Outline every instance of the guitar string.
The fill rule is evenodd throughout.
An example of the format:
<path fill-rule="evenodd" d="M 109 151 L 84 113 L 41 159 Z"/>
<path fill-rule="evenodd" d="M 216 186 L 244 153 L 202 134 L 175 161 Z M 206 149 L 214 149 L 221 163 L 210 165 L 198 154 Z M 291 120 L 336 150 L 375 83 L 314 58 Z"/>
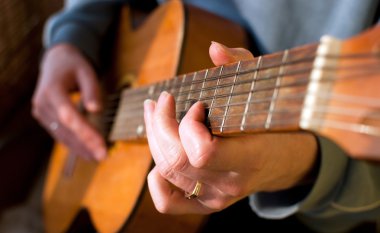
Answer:
<path fill-rule="evenodd" d="M 350 67 L 353 68 L 357 69 L 359 67 Z M 338 67 L 338 69 L 342 69 L 342 67 Z M 284 74 L 284 76 L 288 75 L 290 74 Z M 202 79 L 201 81 L 197 81 L 199 82 L 203 82 Z M 368 55 L 371 56 L 373 56 L 373 54 Z M 346 69 L 349 67 L 344 67 Z M 234 74 L 237 75 L 241 75 L 239 74 Z M 194 83 L 194 81 L 190 82 L 193 83 Z M 171 87 L 172 89 L 175 87 Z M 278 88 L 280 87 L 276 87 L 274 88 Z M 360 57 L 362 56 L 361 54 Z M 260 70 L 262 69 L 261 67 Z M 226 77 L 221 77 L 224 78 Z M 189 101 L 191 100 L 186 100 Z M 357 55 L 356 57 L 358 57 Z M 324 69 L 326 69 L 325 67 Z M 293 73 L 292 75 L 294 75 Z M 216 107 L 218 107 L 217 105 Z"/>
<path fill-rule="evenodd" d="M 284 67 L 301 63 L 312 61 L 316 58 L 320 57 L 339 60 L 344 59 L 353 59 L 362 58 L 370 59 L 374 57 L 378 59 L 378 56 L 380 56 L 380 53 L 364 53 L 362 54 L 357 54 L 339 55 L 335 56 L 331 55 L 323 55 L 314 56 L 298 59 L 292 61 L 282 62 L 268 66 L 264 66 L 257 68 L 250 69 L 243 71 L 207 77 L 207 79 L 194 80 L 182 82 L 177 80 L 177 82 L 183 85 L 179 85 L 171 86 L 172 89 L 182 87 L 182 88 L 197 84 L 202 84 L 204 81 L 209 82 L 215 81 L 219 79 L 227 79 L 233 77 L 237 75 L 241 75 L 250 74 L 255 72 L 264 71 L 267 69 L 274 69 L 279 68 L 282 66 Z M 174 79 L 179 79 L 183 77 L 190 76 L 197 72 L 176 76 L 175 78 L 166 80 L 152 84 L 162 88 L 166 83 L 171 82 L 175 82 Z M 145 91 L 149 87 L 153 85 L 143 86 L 135 89 L 131 89 L 127 90 L 134 93 L 132 94 L 137 94 L 141 91 Z M 347 69 L 364 68 L 358 64 L 354 66 L 346 66 L 348 67 L 341 66 L 337 69 Z M 256 81 L 266 81 L 270 79 L 278 78 L 278 75 L 274 75 L 273 76 L 261 77 L 263 78 Z M 301 70 L 298 72 L 305 72 L 310 71 L 313 69 L 322 69 L 309 64 L 312 66 L 308 69 Z M 324 70 L 336 70 L 336 67 L 323 67 Z M 284 76 L 292 75 L 292 73 L 285 73 L 281 75 Z M 217 69 L 221 67 L 219 67 L 209 68 L 212 69 Z M 233 63 L 229 65 L 234 65 L 238 63 Z M 185 95 L 189 93 L 180 93 Z"/>
<path fill-rule="evenodd" d="M 293 76 L 299 76 L 304 74 L 309 75 L 311 71 L 315 69 L 311 68 L 309 69 L 305 69 L 294 72 L 290 72 L 279 75 L 274 75 L 264 79 L 254 79 L 256 80 L 251 79 L 238 82 L 235 83 L 235 86 L 240 86 L 246 84 L 251 84 L 254 80 L 257 86 L 259 82 L 264 82 L 268 83 L 268 81 L 274 80 L 280 76 L 284 78 L 290 79 Z M 197 90 L 182 91 L 180 96 L 178 95 L 179 91 L 170 93 L 175 96 L 177 100 L 183 95 L 190 96 L 193 94 L 203 92 L 212 91 L 217 89 L 221 90 L 221 89 L 230 87 L 233 85 L 230 83 L 223 84 L 225 85 L 210 86 L 206 88 L 202 88 Z M 373 64 L 375 65 L 363 66 L 356 65 L 355 68 L 351 67 L 349 68 L 354 69 L 358 69 L 355 71 L 359 72 L 361 71 L 370 72 L 368 71 L 375 72 L 380 70 L 380 68 L 377 64 Z M 133 104 L 135 101 L 137 104 L 141 104 L 141 100 L 145 100 L 147 97 L 146 92 L 143 92 L 138 95 L 135 94 L 132 98 L 131 96 L 127 104 Z M 297 79 L 305 78 L 308 80 L 303 80 L 298 84 L 302 84 L 304 82 L 308 83 L 310 79 L 309 80 L 309 76 L 306 76 L 302 77 L 298 77 Z M 281 86 L 266 87 L 270 89 L 270 88 L 274 89 L 283 87 L 284 85 L 279 85 Z M 340 81 L 340 79 L 335 78 L 330 78 L 329 82 L 337 80 Z M 190 102 L 194 101 L 194 99 L 181 100 L 181 101 Z M 341 67 L 339 67 L 334 70 L 337 71 L 341 69 Z M 130 96 L 124 95 L 123 98 L 126 98 Z M 232 93 L 239 95 L 241 93 Z M 343 69 L 347 70 L 347 66 Z M 324 67 L 320 69 L 326 70 Z M 208 96 L 209 98 L 213 98 L 212 96 Z M 287 84 L 286 87 L 291 86 Z M 261 89 L 256 91 L 262 91 Z M 245 92 L 241 94 L 246 94 Z M 158 95 L 162 92 L 158 93 Z"/>
<path fill-rule="evenodd" d="M 317 105 L 312 111 L 315 113 L 320 113 L 333 114 L 346 117 L 360 117 L 363 115 L 357 110 L 359 109 L 355 109 L 344 107 L 328 107 L 327 109 L 325 105 Z M 290 114 L 293 119 L 297 120 L 297 125 L 299 122 L 300 116 L 292 116 L 297 113 L 301 113 L 305 106 L 301 106 L 303 107 L 290 109 L 288 106 L 285 110 L 281 109 L 272 111 L 272 115 L 285 113 Z M 122 124 L 117 132 L 123 134 L 135 134 L 135 127 L 131 127 L 135 121 L 126 120 L 127 124 Z M 271 124 L 272 127 L 277 125 L 282 125 L 285 123 L 293 122 L 290 120 L 284 120 L 283 114 L 281 119 L 275 119 Z M 266 110 L 257 110 L 253 112 L 248 113 L 248 118 L 257 115 L 261 115 L 266 114 L 270 111 Z M 243 128 L 251 128 L 255 126 L 260 127 L 265 123 L 254 124 L 250 123 L 251 124 L 245 124 Z M 223 127 L 225 129 L 242 127 L 241 124 L 232 125 L 229 123 Z M 239 123 L 244 114 L 235 114 L 227 116 L 230 118 L 238 118 Z M 366 120 L 380 120 L 380 115 L 378 116 L 366 116 Z M 220 129 L 222 125 L 214 125 L 209 129 Z M 223 116 L 210 116 L 209 119 L 223 118 Z M 367 124 L 359 124 L 363 127 L 374 127 L 374 126 Z M 347 96 L 340 96 L 340 98 L 349 101 L 350 98 L 347 98 Z M 326 96 L 321 97 L 326 99 Z M 142 119 L 140 118 L 133 118 L 136 119 Z M 316 119 L 314 117 L 313 121 Z M 138 123 L 141 124 L 141 122 Z"/>
<path fill-rule="evenodd" d="M 232 96 L 245 95 L 251 93 L 257 94 L 258 92 L 269 91 L 276 89 L 274 88 L 278 89 L 289 88 L 298 86 L 299 87 L 306 86 L 309 82 L 308 76 L 307 78 L 306 76 L 307 80 L 304 79 L 300 81 L 296 80 L 298 81 L 292 83 L 284 84 L 278 86 L 272 87 L 259 88 L 255 88 L 251 91 L 233 93 Z M 131 112 L 135 112 L 143 108 L 142 101 L 138 102 L 134 102 L 128 102 L 128 111 Z M 347 75 L 346 77 L 342 77 L 339 79 L 331 78 L 327 80 L 323 80 L 319 83 L 327 82 L 338 81 L 346 81 L 347 79 L 351 79 L 361 77 L 363 76 L 363 74 L 361 75 Z M 218 94 L 220 95 L 211 96 L 207 96 L 203 98 L 197 99 L 199 101 L 206 102 L 207 100 L 214 99 L 218 100 L 219 99 L 225 98 L 230 96 L 232 94 Z M 193 102 L 197 100 L 186 100 L 184 101 L 178 101 L 176 102 L 176 106 L 181 106 L 179 105 L 185 104 L 190 101 Z M 368 75 L 374 74 L 367 69 L 366 69 L 364 73 Z M 364 101 L 369 102 L 369 98 Z M 112 112 L 111 114 L 107 114 L 113 116 L 114 115 Z M 141 100 L 145 100 L 144 96 Z M 304 99 L 304 96 L 299 97 Z M 274 100 L 271 97 L 270 101 Z M 214 106 L 217 107 L 221 107 L 219 106 Z M 360 97 L 356 97 L 359 98 L 360 100 Z"/>
<path fill-rule="evenodd" d="M 300 129 L 299 125 L 300 121 L 300 117 L 293 117 L 289 119 L 274 119 L 269 128 L 265 128 L 265 120 L 259 123 L 253 123 L 245 124 L 242 131 L 242 125 L 238 123 L 234 125 L 232 124 L 228 124 L 223 126 L 224 132 L 223 130 L 224 135 L 229 133 L 224 130 L 234 130 L 233 133 L 236 134 L 254 131 L 261 132 L 266 132 L 275 131 L 281 129 L 286 129 L 295 131 Z M 380 136 L 380 127 L 368 124 L 362 123 L 347 122 L 334 120 L 326 120 L 325 118 L 321 118 L 315 117 L 308 127 L 303 129 L 309 130 L 313 130 L 313 128 L 327 126 L 331 128 L 338 128 L 342 130 L 357 132 L 364 134 L 375 136 Z M 136 134 L 136 130 L 126 127 L 125 130 L 115 132 L 113 136 L 119 137 L 125 139 L 139 137 L 145 137 L 145 134 Z M 212 126 L 207 127 L 216 134 L 220 131 L 222 125 L 216 125 Z M 378 116 L 375 120 L 379 120 Z M 238 129 L 237 131 L 233 129 Z"/>
<path fill-rule="evenodd" d="M 298 130 L 300 129 L 300 117 L 294 117 L 289 119 L 274 119 L 269 128 L 265 128 L 265 120 L 259 123 L 253 123 L 245 124 L 242 130 L 242 125 L 238 123 L 234 125 L 232 124 L 228 124 L 223 126 L 223 134 L 228 134 L 228 130 L 234 130 L 233 133 L 237 134 L 246 132 L 255 131 L 266 132 L 275 131 L 279 129 Z M 334 125 L 345 125 L 346 127 L 340 129 L 350 131 L 359 132 L 363 134 L 371 135 L 376 136 L 380 136 L 380 127 L 364 123 L 359 123 L 339 121 L 327 120 L 322 118 L 315 117 L 308 127 L 303 128 L 306 130 L 311 130 L 316 127 L 320 127 L 327 126 L 334 129 Z M 135 129 L 127 128 L 125 130 L 113 132 L 113 136 L 125 139 L 145 136 L 145 132 L 142 134 L 137 134 Z M 217 125 L 213 126 L 207 127 L 215 134 L 220 133 L 221 125 Z M 331 124 L 332 121 L 335 124 Z"/>
<path fill-rule="evenodd" d="M 362 108 L 369 109 L 362 102 L 360 107 L 341 107 L 335 106 L 327 108 L 326 109 L 326 105 L 321 105 L 321 104 L 313 106 L 308 105 L 303 103 L 298 103 L 303 106 L 297 108 L 297 111 L 301 112 L 305 108 L 313 107 L 313 111 L 321 113 L 332 113 L 341 114 L 347 116 L 360 116 L 361 113 L 359 112 L 358 108 Z M 258 109 L 251 105 L 266 103 L 270 103 L 271 102 L 268 97 L 265 101 L 261 100 L 254 100 L 249 102 L 249 106 L 255 108 L 255 112 L 248 112 L 246 115 L 254 115 L 258 113 L 262 114 L 266 114 L 270 112 L 269 110 L 265 109 Z M 125 122 L 129 123 L 135 119 L 141 121 L 143 116 L 143 111 L 129 115 L 125 115 L 119 118 L 121 120 L 125 120 Z M 332 99 L 330 95 L 326 94 L 322 95 L 319 94 L 315 96 L 320 100 L 327 100 Z M 301 100 L 298 95 L 290 95 L 283 99 L 286 100 Z M 229 104 L 228 106 L 233 107 L 243 107 L 247 102 L 236 102 L 238 103 Z M 340 96 L 342 101 L 339 103 L 346 102 L 344 103 L 350 102 L 351 96 Z M 271 112 L 278 113 L 287 112 L 291 107 L 287 106 L 286 110 L 278 109 Z M 233 117 L 242 116 L 246 114 L 243 113 L 239 113 L 235 114 L 230 114 L 226 117 Z M 221 114 L 216 116 L 212 115 L 207 118 L 211 119 L 224 118 Z M 369 117 L 372 119 L 380 120 L 380 115 Z M 225 108 L 227 105 L 221 105 L 213 107 L 221 109 Z M 189 111 L 187 109 L 183 111 L 176 111 L 176 115 L 179 115 L 183 112 Z M 372 107 L 380 108 L 379 103 L 377 103 L 377 106 L 372 105 Z M 371 99 L 371 101 L 378 101 L 375 99 Z M 359 104 L 356 100 L 354 104 Z M 208 110 L 207 106 L 204 110 Z M 335 104 L 339 104 L 338 102 Z M 267 105 L 264 106 L 267 107 Z"/>

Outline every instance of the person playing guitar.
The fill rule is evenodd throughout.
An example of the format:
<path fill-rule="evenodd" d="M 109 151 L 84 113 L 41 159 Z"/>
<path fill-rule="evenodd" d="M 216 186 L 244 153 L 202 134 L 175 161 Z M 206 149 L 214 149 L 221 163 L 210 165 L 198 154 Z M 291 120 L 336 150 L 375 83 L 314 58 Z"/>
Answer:
<path fill-rule="evenodd" d="M 98 0 L 94 1 L 68 1 L 65 9 L 51 18 L 45 29 L 45 45 L 47 49 L 42 60 L 40 76 L 33 99 L 33 114 L 57 141 L 66 147 L 71 155 L 91 165 L 83 165 L 82 170 L 91 170 L 85 179 L 86 186 L 73 186 L 73 190 L 82 190 L 78 197 L 70 217 L 63 221 L 49 216 L 45 222 L 52 229 L 68 229 L 81 206 L 90 209 L 92 203 L 101 203 L 104 198 L 96 195 L 103 191 L 116 194 L 121 186 L 130 186 L 130 182 L 110 190 L 111 178 L 100 178 L 100 172 L 118 157 L 127 157 L 147 153 L 146 162 L 127 168 L 114 164 L 111 173 L 115 175 L 141 167 L 143 172 L 128 176 L 141 177 L 137 194 L 143 189 L 146 177 L 151 197 L 158 212 L 173 215 L 210 215 L 207 222 L 201 221 L 204 232 L 219 229 L 255 229 L 259 225 L 272 229 L 300 229 L 304 232 L 348 232 L 363 223 L 380 220 L 380 148 L 378 142 L 380 136 L 378 83 L 380 78 L 380 28 L 374 26 L 378 20 L 379 0 L 354 1 L 340 0 L 304 1 L 290 0 L 273 2 L 264 0 L 242 1 L 214 0 L 202 1 L 190 0 L 184 1 L 172 0 L 156 4 L 151 2 Z M 120 9 L 127 4 L 129 17 L 139 15 L 130 9 L 156 10 L 146 19 L 134 21 L 130 29 L 126 29 L 126 52 L 107 62 L 118 65 L 122 78 L 135 80 L 118 96 L 120 100 L 110 137 L 115 143 L 111 148 L 100 132 L 85 115 L 102 113 L 108 106 L 102 99 L 104 94 L 98 78 L 104 63 L 101 51 L 113 47 L 105 38 Z M 250 34 L 256 45 L 243 47 L 242 43 L 232 44 L 239 39 L 238 34 L 228 32 L 225 37 L 206 37 L 213 17 L 221 17 L 243 26 Z M 58 210 L 53 197 L 58 194 L 59 200 L 72 198 L 61 187 L 66 187 L 58 172 L 54 171 L 49 179 L 45 193 L 46 216 Z M 194 30 L 184 42 L 208 54 L 213 65 L 185 66 L 203 59 L 194 59 L 187 63 L 180 60 L 180 51 L 187 55 L 192 50 L 177 44 L 194 25 L 191 20 L 200 22 L 198 30 Z M 122 225 L 109 226 L 99 210 L 99 218 L 92 220 L 99 232 L 119 231 Z M 139 140 L 120 153 L 113 152 L 125 146 L 120 140 L 146 138 L 142 147 Z M 171 37 L 174 26 L 185 24 L 177 19 L 188 19 L 187 25 Z M 196 39 L 190 39 L 192 35 L 207 38 L 208 50 Z M 325 34 L 341 39 L 323 38 L 319 44 L 291 49 L 299 46 L 317 42 Z M 213 28 L 218 32 L 226 30 L 231 22 L 223 21 L 223 25 Z M 203 10 L 217 14 L 207 19 L 197 14 Z M 72 93 L 80 92 L 80 103 L 72 101 Z M 359 121 L 354 117 L 364 111 L 366 116 Z M 118 61 L 127 55 L 131 56 L 120 66 Z M 354 37 L 373 26 L 373 31 Z M 102 180 L 97 188 L 92 188 L 96 180 Z M 329 81 L 336 79 L 343 81 L 328 85 Z M 66 165 L 53 166 L 65 171 Z M 149 44 L 133 50 L 139 43 Z M 353 110 L 361 104 L 364 110 Z M 135 201 L 130 210 L 136 212 Z M 160 39 L 150 39 L 160 33 Z"/>

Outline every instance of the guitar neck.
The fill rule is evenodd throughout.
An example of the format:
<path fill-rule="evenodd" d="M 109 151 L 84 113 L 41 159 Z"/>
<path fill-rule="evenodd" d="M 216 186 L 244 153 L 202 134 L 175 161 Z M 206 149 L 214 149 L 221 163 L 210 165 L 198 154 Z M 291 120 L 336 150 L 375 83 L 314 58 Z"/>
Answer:
<path fill-rule="evenodd" d="M 204 104 L 207 116 L 207 125 L 213 134 L 219 135 L 282 130 L 298 130 L 305 96 L 307 91 L 311 71 L 312 71 L 318 45 L 315 44 L 260 57 L 251 60 L 243 61 L 181 75 L 165 81 L 138 88 L 124 90 L 121 95 L 118 109 L 110 136 L 111 141 L 118 140 L 127 140 L 145 138 L 145 132 L 143 116 L 143 103 L 145 99 L 152 99 L 156 100 L 162 91 L 167 91 L 175 97 L 177 118 L 179 122 L 194 102 L 200 101 Z"/>

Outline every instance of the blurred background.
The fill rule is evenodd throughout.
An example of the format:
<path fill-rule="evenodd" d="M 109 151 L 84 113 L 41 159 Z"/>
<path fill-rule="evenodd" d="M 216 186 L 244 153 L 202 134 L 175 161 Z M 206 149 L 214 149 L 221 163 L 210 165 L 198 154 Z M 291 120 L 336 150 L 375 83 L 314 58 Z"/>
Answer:
<path fill-rule="evenodd" d="M 42 232 L 42 227 L 40 215 L 40 193 L 44 170 L 46 166 L 52 144 L 52 140 L 31 116 L 31 99 L 38 75 L 39 62 L 42 54 L 42 32 L 44 23 L 48 16 L 61 8 L 63 0 L 0 0 L 0 232 L 30 232 Z"/>

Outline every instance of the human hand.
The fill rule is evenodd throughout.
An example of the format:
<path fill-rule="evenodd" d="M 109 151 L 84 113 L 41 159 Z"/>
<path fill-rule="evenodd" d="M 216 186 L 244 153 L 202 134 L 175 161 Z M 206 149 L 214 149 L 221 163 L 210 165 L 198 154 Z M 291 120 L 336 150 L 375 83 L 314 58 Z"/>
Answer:
<path fill-rule="evenodd" d="M 96 77 L 96 73 L 89 63 L 77 49 L 70 45 L 64 44 L 60 44 L 50 48 L 45 54 L 40 69 L 40 74 L 38 83 L 33 98 L 33 115 L 49 132 L 55 139 L 62 142 L 75 153 L 86 159 L 93 159 L 100 160 L 106 157 L 106 148 L 104 140 L 100 134 L 79 111 L 73 102 L 70 96 L 73 92 L 79 90 L 85 110 L 91 113 L 95 113 L 101 110 L 100 89 Z"/>
<path fill-rule="evenodd" d="M 222 210 L 241 199 L 255 192 L 264 191 L 268 192 L 286 189 L 297 185 L 305 179 L 312 169 L 316 159 L 317 144 L 313 135 L 306 133 L 293 133 L 259 134 L 235 137 L 218 137 L 210 134 L 209 130 L 204 124 L 205 117 L 203 105 L 199 102 L 193 105 L 178 125 L 175 115 L 175 102 L 173 96 L 164 91 L 156 102 L 147 99 L 144 104 L 144 115 L 148 140 L 155 166 L 149 174 L 148 181 L 150 192 L 157 210 L 163 213 L 180 214 L 194 213 L 205 214 Z M 252 58 L 251 53 L 243 49 L 231 49 L 214 42 L 210 47 L 210 55 L 215 65 L 220 65 L 226 63 Z M 198 197 L 189 200 L 184 197 L 184 192 L 191 193 L 198 181 L 202 184 Z"/>

